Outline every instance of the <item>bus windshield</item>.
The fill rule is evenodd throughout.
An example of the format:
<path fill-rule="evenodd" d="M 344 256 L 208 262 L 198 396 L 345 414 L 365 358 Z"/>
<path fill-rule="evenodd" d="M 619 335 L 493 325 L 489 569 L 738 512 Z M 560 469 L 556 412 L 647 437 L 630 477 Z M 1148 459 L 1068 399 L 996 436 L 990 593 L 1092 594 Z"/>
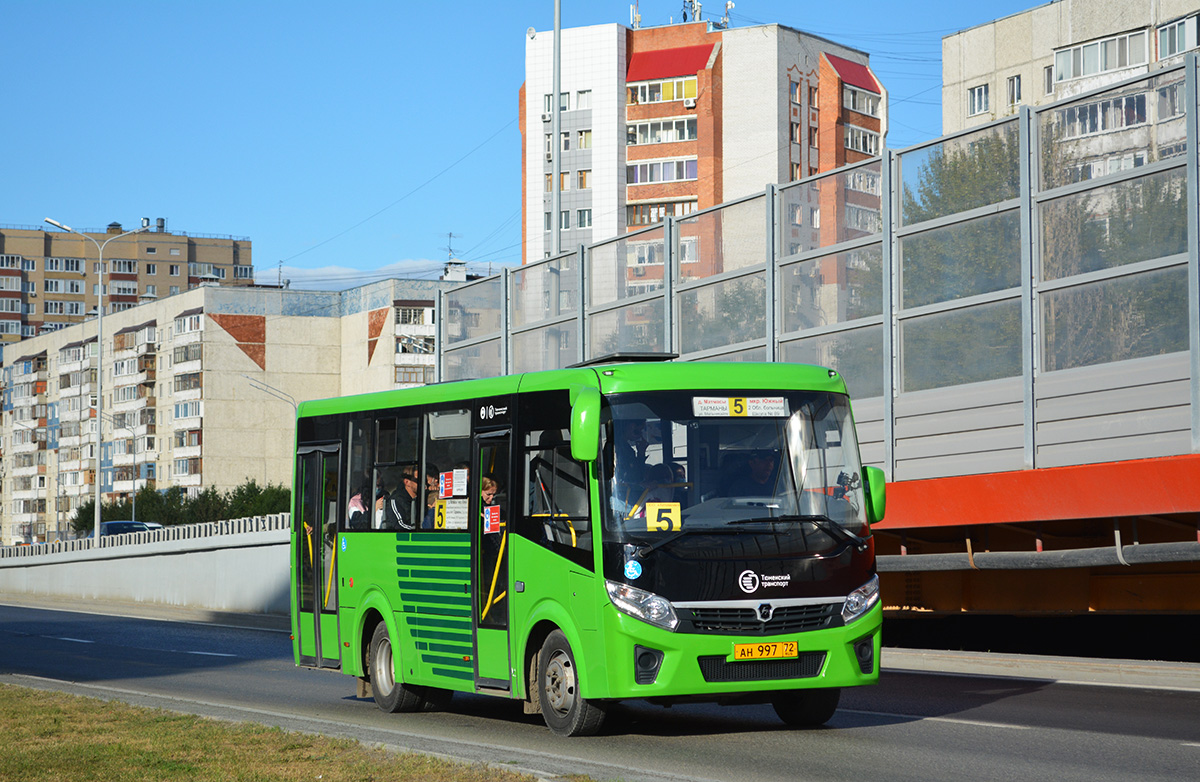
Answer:
<path fill-rule="evenodd" d="M 604 540 L 607 545 L 629 546 L 638 559 L 647 559 L 659 549 L 682 556 L 689 548 L 713 553 L 725 546 L 746 550 L 745 540 L 734 545 L 729 535 L 760 537 L 757 550 L 787 556 L 828 552 L 850 545 L 861 550 L 867 530 L 862 472 L 848 399 L 843 395 L 821 392 L 747 392 L 743 394 L 673 391 L 615 395 L 608 398 L 603 433 Z"/>

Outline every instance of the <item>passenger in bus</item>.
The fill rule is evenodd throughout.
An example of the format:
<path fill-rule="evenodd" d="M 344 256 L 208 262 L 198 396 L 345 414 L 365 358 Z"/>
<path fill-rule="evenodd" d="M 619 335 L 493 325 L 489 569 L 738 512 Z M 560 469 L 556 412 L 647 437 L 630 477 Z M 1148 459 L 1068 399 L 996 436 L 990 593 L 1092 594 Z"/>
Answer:
<path fill-rule="evenodd" d="M 402 468 L 400 484 L 389 496 L 384 504 L 381 529 L 399 529 L 412 530 L 417 528 L 415 506 L 419 494 L 418 473 L 415 465 L 407 465 Z"/>

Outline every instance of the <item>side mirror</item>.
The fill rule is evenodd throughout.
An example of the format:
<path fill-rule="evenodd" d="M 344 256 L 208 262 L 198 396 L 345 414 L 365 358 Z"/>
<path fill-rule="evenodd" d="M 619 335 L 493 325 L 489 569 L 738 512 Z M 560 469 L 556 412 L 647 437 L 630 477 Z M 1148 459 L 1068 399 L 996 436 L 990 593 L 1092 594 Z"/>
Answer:
<path fill-rule="evenodd" d="M 885 480 L 884 472 L 880 468 L 868 466 L 863 469 L 866 486 L 865 491 L 867 506 L 866 510 L 869 523 L 877 523 L 884 519 L 886 507 Z"/>
<path fill-rule="evenodd" d="M 583 388 L 578 391 L 572 406 L 570 429 L 570 439 L 571 455 L 574 460 L 585 462 L 595 461 L 599 454 L 600 414 L 601 396 L 597 388 Z"/>

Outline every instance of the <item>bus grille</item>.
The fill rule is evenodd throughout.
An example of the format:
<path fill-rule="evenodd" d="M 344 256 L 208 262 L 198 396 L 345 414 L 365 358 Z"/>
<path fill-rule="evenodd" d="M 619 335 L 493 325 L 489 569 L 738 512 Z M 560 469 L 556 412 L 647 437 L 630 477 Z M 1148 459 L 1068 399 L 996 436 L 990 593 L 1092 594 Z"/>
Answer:
<path fill-rule="evenodd" d="M 706 656 L 697 658 L 704 680 L 711 683 L 761 681 L 767 680 L 811 678 L 817 676 L 820 672 L 826 656 L 825 652 L 807 652 L 800 655 L 798 659 L 780 660 L 765 660 L 730 662 L 723 656 Z"/>
<path fill-rule="evenodd" d="M 829 603 L 812 605 L 781 606 L 775 609 L 771 621 L 760 622 L 753 608 L 687 608 L 684 613 L 690 615 L 691 631 L 696 633 L 742 635 L 770 635 L 818 630 L 833 626 L 835 619 L 840 619 L 841 603 Z"/>

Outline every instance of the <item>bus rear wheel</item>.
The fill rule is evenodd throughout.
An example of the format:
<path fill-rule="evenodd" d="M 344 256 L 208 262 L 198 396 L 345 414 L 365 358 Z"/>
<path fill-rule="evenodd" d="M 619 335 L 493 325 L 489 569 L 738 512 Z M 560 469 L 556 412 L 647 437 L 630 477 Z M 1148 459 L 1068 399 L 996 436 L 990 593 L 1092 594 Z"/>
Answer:
<path fill-rule="evenodd" d="M 380 709 L 388 713 L 419 711 L 424 705 L 424 699 L 415 691 L 396 681 L 393 649 L 386 625 L 381 622 L 375 628 L 369 647 L 369 667 L 373 697 Z"/>
<path fill-rule="evenodd" d="M 554 734 L 565 736 L 588 736 L 597 733 L 604 722 L 605 712 L 603 707 L 582 697 L 580 693 L 580 677 L 569 642 L 561 631 L 555 629 L 546 639 L 541 649 L 538 668 L 538 682 L 541 710 L 546 724 Z"/>
<path fill-rule="evenodd" d="M 840 688 L 823 688 L 819 689 L 798 690 L 777 693 L 772 702 L 775 712 L 784 723 L 794 727 L 817 727 L 823 725 L 835 714 L 840 698 Z"/>

